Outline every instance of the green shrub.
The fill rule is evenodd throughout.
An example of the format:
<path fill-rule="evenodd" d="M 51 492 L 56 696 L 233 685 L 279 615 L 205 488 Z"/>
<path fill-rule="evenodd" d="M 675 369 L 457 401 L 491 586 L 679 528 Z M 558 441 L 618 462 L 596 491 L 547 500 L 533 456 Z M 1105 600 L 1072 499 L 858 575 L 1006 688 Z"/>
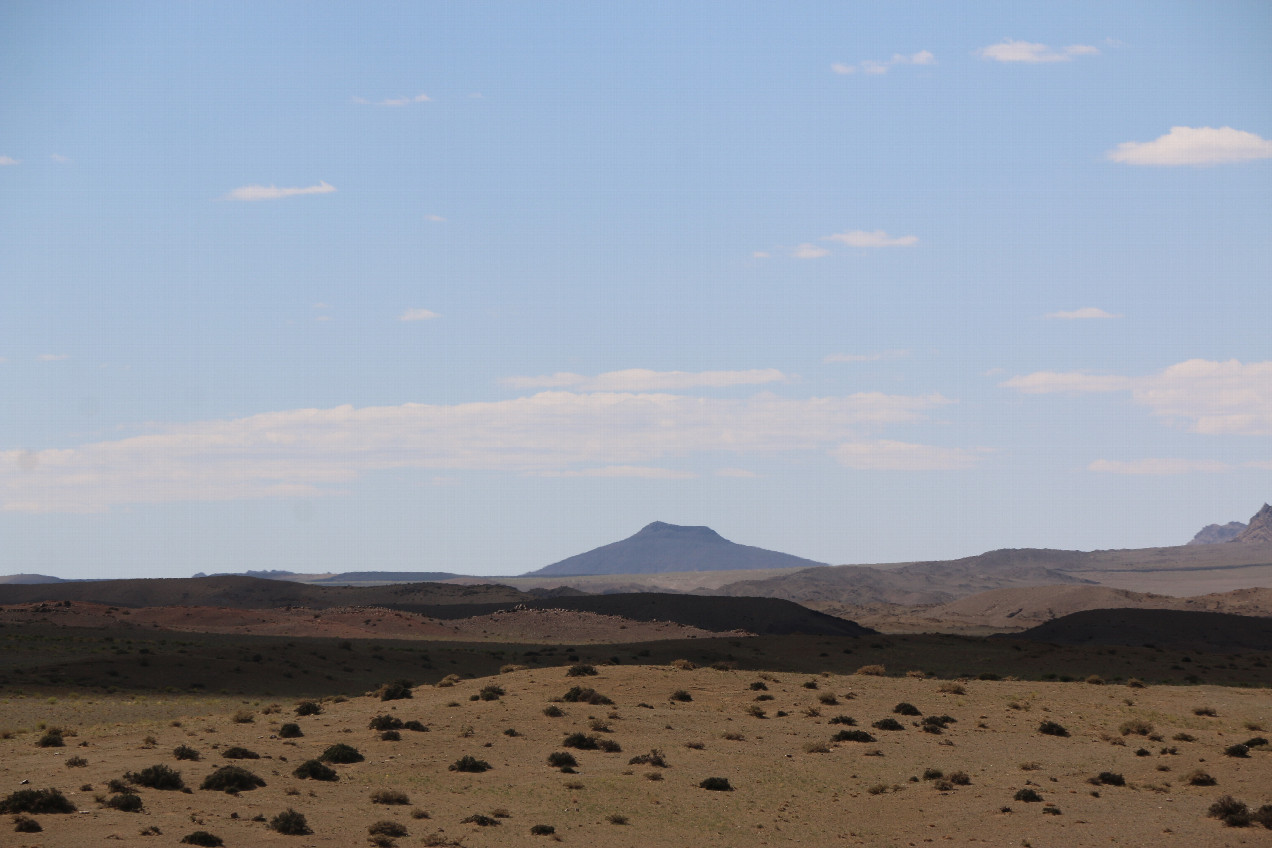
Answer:
<path fill-rule="evenodd" d="M 221 791 L 233 794 L 243 791 L 248 791 L 266 785 L 264 780 L 248 770 L 236 765 L 228 765 L 220 768 L 207 776 L 200 785 L 200 789 L 204 790 Z"/>
<path fill-rule="evenodd" d="M 222 757 L 228 759 L 261 759 L 259 754 L 244 747 L 234 746 L 224 750 L 221 754 Z"/>
<path fill-rule="evenodd" d="M 173 749 L 173 755 L 176 759 L 180 760 L 197 761 L 201 758 L 201 754 L 197 750 L 190 746 L 182 744 Z"/>
<path fill-rule="evenodd" d="M 200 830 L 191 833 L 185 836 L 180 840 L 181 844 L 187 844 L 209 848 L 216 848 L 223 845 L 223 840 L 219 837 L 212 834 L 206 831 Z"/>
<path fill-rule="evenodd" d="M 306 700 L 298 703 L 295 708 L 295 714 L 298 716 L 308 716 L 321 714 L 323 711 L 320 704 L 311 700 Z"/>
<path fill-rule="evenodd" d="M 139 772 L 134 773 L 130 772 L 124 775 L 125 779 L 136 785 L 161 790 L 180 790 L 185 788 L 185 784 L 179 772 L 163 764 L 158 764 L 146 768 Z"/>
<path fill-rule="evenodd" d="M 342 743 L 337 743 L 324 750 L 319 759 L 327 763 L 340 764 L 350 764 L 364 761 L 364 757 L 355 747 Z"/>
<path fill-rule="evenodd" d="M 699 787 L 706 790 L 713 791 L 733 791 L 733 787 L 728 779 L 723 777 L 708 777 L 700 782 Z"/>
<path fill-rule="evenodd" d="M 453 763 L 448 767 L 450 771 L 473 773 L 481 773 L 490 770 L 491 766 L 488 762 L 477 759 L 470 755 L 465 755 Z"/>
<path fill-rule="evenodd" d="M 0 801 L 0 813 L 7 814 L 27 813 L 32 814 L 58 814 L 75 812 L 77 808 L 56 788 L 47 788 L 42 790 L 26 789 L 15 791 Z"/>
<path fill-rule="evenodd" d="M 270 819 L 269 826 L 272 830 L 285 835 L 308 835 L 312 833 L 303 814 L 289 808 Z"/>
<path fill-rule="evenodd" d="M 1061 737 L 1068 737 L 1069 733 L 1066 728 L 1054 721 L 1047 720 L 1042 722 L 1039 726 L 1038 730 L 1041 734 Z"/>
<path fill-rule="evenodd" d="M 140 812 L 144 806 L 141 797 L 133 793 L 122 793 L 113 795 L 102 801 L 103 805 L 109 808 L 125 812 Z"/>
<path fill-rule="evenodd" d="M 400 719 L 392 715 L 384 714 L 373 717 L 370 721 L 368 727 L 372 730 L 380 731 L 400 729 L 404 727 L 404 722 Z"/>
<path fill-rule="evenodd" d="M 303 737 L 303 733 L 297 723 L 284 723 L 280 728 L 278 732 L 278 737 L 286 739 Z"/>
<path fill-rule="evenodd" d="M 336 771 L 317 759 L 311 759 L 302 763 L 293 771 L 293 775 L 300 779 L 308 779 L 331 782 L 339 779 Z"/>

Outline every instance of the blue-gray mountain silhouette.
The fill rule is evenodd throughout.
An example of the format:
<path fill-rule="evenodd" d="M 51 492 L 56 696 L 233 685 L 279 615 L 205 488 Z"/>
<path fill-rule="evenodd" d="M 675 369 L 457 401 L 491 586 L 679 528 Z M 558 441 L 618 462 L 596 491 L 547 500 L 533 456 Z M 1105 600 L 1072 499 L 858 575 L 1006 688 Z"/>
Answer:
<path fill-rule="evenodd" d="M 796 556 L 731 542 L 707 526 L 682 526 L 654 521 L 629 538 L 576 555 L 532 572 L 528 576 L 560 576 L 663 573 L 670 572 L 806 568 L 825 564 Z"/>

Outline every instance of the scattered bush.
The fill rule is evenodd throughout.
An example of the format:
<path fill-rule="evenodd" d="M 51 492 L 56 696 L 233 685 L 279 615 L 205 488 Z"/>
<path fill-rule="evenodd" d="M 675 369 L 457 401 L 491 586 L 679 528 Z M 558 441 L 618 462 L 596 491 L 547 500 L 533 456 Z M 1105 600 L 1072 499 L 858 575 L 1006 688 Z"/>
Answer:
<path fill-rule="evenodd" d="M 141 797 L 133 793 L 122 793 L 113 795 L 102 801 L 103 806 L 123 812 L 140 812 L 144 806 Z"/>
<path fill-rule="evenodd" d="M 380 731 L 400 729 L 404 726 L 404 722 L 400 719 L 391 715 L 386 714 L 373 717 L 370 721 L 368 726 L 370 730 Z"/>
<path fill-rule="evenodd" d="M 400 680 L 389 682 L 382 684 L 376 692 L 381 701 L 386 701 L 412 698 L 412 694 L 411 690 L 414 685 L 412 681 L 401 679 Z"/>
<path fill-rule="evenodd" d="M 568 752 L 554 752 L 548 755 L 547 761 L 550 766 L 557 768 L 572 768 L 578 765 L 576 758 Z"/>
<path fill-rule="evenodd" d="M 1208 810 L 1208 817 L 1217 818 L 1226 825 L 1233 827 L 1245 827 L 1252 823 L 1253 817 L 1247 805 L 1226 794 L 1213 803 Z"/>
<path fill-rule="evenodd" d="M 1247 740 L 1243 743 L 1248 749 L 1267 747 L 1269 743 L 1267 738 L 1262 737 L 1253 737 Z"/>
<path fill-rule="evenodd" d="M 1253 820 L 1268 829 L 1272 829 L 1272 804 L 1263 804 L 1253 815 Z"/>
<path fill-rule="evenodd" d="M 762 708 L 756 704 L 751 704 L 746 709 L 747 714 L 753 717 L 762 719 L 766 718 L 766 714 L 763 708 Z"/>
<path fill-rule="evenodd" d="M 957 771 L 952 773 L 948 777 L 948 779 L 952 784 L 960 786 L 966 786 L 971 784 L 970 776 L 965 771 Z"/>
<path fill-rule="evenodd" d="M 921 711 L 912 704 L 905 702 L 901 702 L 894 706 L 893 713 L 906 716 L 917 716 L 922 715 Z"/>
<path fill-rule="evenodd" d="M 179 772 L 163 764 L 158 764 L 146 768 L 139 772 L 129 772 L 124 775 L 125 779 L 136 785 L 161 790 L 180 790 L 186 787 Z"/>
<path fill-rule="evenodd" d="M 1239 758 L 1248 758 L 1249 754 L 1249 746 L 1239 743 L 1226 747 L 1223 752 L 1225 756 Z"/>
<path fill-rule="evenodd" d="M 22 815 L 16 815 L 13 820 L 15 832 L 24 833 L 35 833 L 42 832 L 43 828 L 36 819 Z"/>
<path fill-rule="evenodd" d="M 1213 707 L 1207 706 L 1201 706 L 1193 709 L 1192 711 L 1195 716 L 1216 717 L 1218 712 Z"/>
<path fill-rule="evenodd" d="M 36 746 L 44 748 L 55 747 L 65 747 L 64 739 L 61 731 L 56 729 L 50 729 L 43 734 L 36 742 Z"/>
<path fill-rule="evenodd" d="M 571 677 L 592 676 L 598 675 L 594 666 L 586 664 L 576 664 L 569 667 L 567 671 L 567 676 Z"/>
<path fill-rule="evenodd" d="M 610 705 L 614 703 L 610 698 L 599 693 L 595 690 L 589 687 L 584 687 L 574 686 L 563 695 L 561 701 L 572 703 L 585 703 L 591 705 Z"/>
<path fill-rule="evenodd" d="M 373 792 L 370 797 L 372 803 L 386 805 L 406 805 L 410 804 L 409 797 L 403 792 L 396 790 L 383 788 Z"/>
<path fill-rule="evenodd" d="M 768 688 L 765 682 L 761 681 L 754 681 L 749 685 L 749 689 L 753 691 L 767 691 Z"/>
<path fill-rule="evenodd" d="M 488 762 L 474 758 L 470 755 L 465 755 L 453 763 L 448 767 L 450 771 L 473 773 L 482 773 L 492 768 Z"/>
<path fill-rule="evenodd" d="M 684 747 L 693 750 L 703 750 L 706 746 L 700 741 L 692 740 L 684 743 Z"/>
<path fill-rule="evenodd" d="M 876 729 L 888 731 L 898 731 L 903 730 L 903 726 L 896 720 L 892 718 L 884 718 L 873 723 L 872 727 Z"/>
<path fill-rule="evenodd" d="M 1028 802 L 1040 802 L 1044 800 L 1036 790 L 1027 787 L 1017 791 L 1013 797 L 1015 801 Z"/>
<path fill-rule="evenodd" d="M 1118 731 L 1124 736 L 1133 735 L 1147 736 L 1153 732 L 1154 727 L 1151 723 L 1141 719 L 1133 719 L 1122 723 Z"/>
<path fill-rule="evenodd" d="M 620 814 L 612 814 L 606 817 L 610 824 L 618 825 L 626 825 L 630 822 L 627 816 Z"/>
<path fill-rule="evenodd" d="M 1106 771 L 1100 773 L 1088 782 L 1098 785 L 1125 786 L 1125 780 L 1123 774 Z"/>
<path fill-rule="evenodd" d="M 403 837 L 408 835 L 408 829 L 402 824 L 392 820 L 382 820 L 372 824 L 367 828 L 370 835 L 374 836 L 378 835 L 390 837 Z"/>
<path fill-rule="evenodd" d="M 721 738 L 722 738 L 728 741 L 744 741 L 745 737 L 742 733 L 727 731 L 721 734 Z"/>
<path fill-rule="evenodd" d="M 234 746 L 224 750 L 221 754 L 222 757 L 228 759 L 261 759 L 259 754 L 244 747 L 238 746 Z"/>
<path fill-rule="evenodd" d="M 323 710 L 320 704 L 311 700 L 306 700 L 298 703 L 295 708 L 295 714 L 298 716 L 308 716 L 321 714 Z"/>
<path fill-rule="evenodd" d="M 200 789 L 206 790 L 221 791 L 233 794 L 243 791 L 248 791 L 266 785 L 264 780 L 248 770 L 236 765 L 230 765 L 221 767 L 206 777 L 200 785 Z"/>
<path fill-rule="evenodd" d="M 331 782 L 339 779 L 336 771 L 317 759 L 311 759 L 302 763 L 293 771 L 293 775 L 300 779 L 308 779 Z"/>
<path fill-rule="evenodd" d="M 231 718 L 234 723 L 242 724 L 251 723 L 254 721 L 254 714 L 249 710 L 239 710 L 234 713 Z"/>
<path fill-rule="evenodd" d="M 461 823 L 470 823 L 483 827 L 500 825 L 501 823 L 498 819 L 482 814 L 473 814 L 461 820 Z"/>
<path fill-rule="evenodd" d="M 547 836 L 555 834 L 555 829 L 552 825 L 536 824 L 530 828 L 530 833 L 533 835 Z"/>
<path fill-rule="evenodd" d="M 924 780 L 933 780 L 943 778 L 944 774 L 942 770 L 934 768 L 928 768 L 923 771 L 922 778 Z"/>
<path fill-rule="evenodd" d="M 938 688 L 938 692 L 947 694 L 966 695 L 966 689 L 962 684 L 955 682 L 944 682 Z"/>
<path fill-rule="evenodd" d="M 1066 728 L 1054 721 L 1047 720 L 1042 722 L 1039 726 L 1038 730 L 1041 734 L 1061 737 L 1068 737 L 1069 733 Z"/>
<path fill-rule="evenodd" d="M 364 761 L 364 757 L 355 747 L 342 743 L 337 743 L 324 750 L 318 759 L 328 763 L 339 764 L 350 764 Z"/>
<path fill-rule="evenodd" d="M 481 689 L 477 696 L 479 700 L 486 701 L 494 701 L 506 694 L 502 687 L 495 685 L 487 685 Z"/>
<path fill-rule="evenodd" d="M 1185 732 L 1176 733 L 1172 738 L 1173 741 L 1186 742 L 1192 742 L 1196 741 L 1196 738 L 1190 734 Z"/>
<path fill-rule="evenodd" d="M 190 833 L 180 840 L 181 844 L 187 844 L 209 848 L 216 848 L 223 845 L 223 840 L 219 837 L 212 834 L 206 831 L 201 830 Z"/>
<path fill-rule="evenodd" d="M 733 791 L 733 787 L 728 779 L 723 777 L 708 777 L 700 782 L 699 787 L 706 790 L 715 791 Z"/>
<path fill-rule="evenodd" d="M 184 744 L 176 747 L 173 751 L 173 756 L 179 760 L 198 761 L 201 757 L 200 753 L 192 747 Z"/>
<path fill-rule="evenodd" d="M 280 728 L 277 735 L 281 738 L 286 739 L 303 737 L 303 733 L 297 723 L 284 723 Z"/>
<path fill-rule="evenodd" d="M 312 833 L 303 814 L 290 808 L 271 818 L 268 825 L 272 830 L 285 835 L 308 835 Z"/>
<path fill-rule="evenodd" d="M 809 741 L 804 744 L 803 749 L 804 753 L 829 753 L 830 749 L 827 743 L 815 741 Z"/>
<path fill-rule="evenodd" d="M 697 668 L 696 664 L 686 659 L 676 659 L 671 664 L 672 666 L 680 670 L 687 671 L 691 671 Z"/>
<path fill-rule="evenodd" d="M 65 767 L 72 768 L 85 767 L 88 765 L 88 761 L 84 757 L 78 756 L 72 756 L 65 761 Z"/>
<path fill-rule="evenodd" d="M 1212 786 L 1217 785 L 1216 779 L 1205 771 L 1199 770 L 1195 770 L 1186 777 L 1186 781 L 1189 785 L 1196 786 Z"/>
<path fill-rule="evenodd" d="M 855 719 L 846 715 L 837 715 L 829 720 L 828 724 L 836 725 L 856 726 L 857 723 Z"/>
<path fill-rule="evenodd" d="M 680 689 L 673 692 L 670 696 L 670 700 L 678 702 L 689 702 L 693 701 L 692 695 L 686 690 Z"/>
<path fill-rule="evenodd" d="M 832 742 L 840 742 L 845 741 L 865 743 L 871 743 L 877 741 L 872 735 L 863 730 L 840 730 L 832 738 Z"/>
<path fill-rule="evenodd" d="M 580 733 L 574 733 L 566 736 L 562 743 L 563 747 L 569 747 L 581 750 L 601 750 L 612 753 L 621 751 L 621 746 L 616 742 L 610 739 L 599 738 L 593 735 Z"/>
<path fill-rule="evenodd" d="M 542 711 L 545 716 L 554 718 L 565 716 L 565 712 L 555 705 L 550 705 Z"/>
<path fill-rule="evenodd" d="M 629 765 L 649 765 L 661 768 L 668 768 L 669 766 L 659 749 L 655 748 L 648 753 L 636 756 L 629 760 Z"/>
<path fill-rule="evenodd" d="M 855 674 L 869 676 L 886 676 L 886 666 L 879 664 L 863 665 L 857 669 Z"/>
<path fill-rule="evenodd" d="M 47 788 L 42 790 L 26 789 L 15 791 L 0 801 L 0 813 L 9 814 L 27 813 L 32 814 L 58 814 L 75 812 L 77 808 L 56 788 Z"/>

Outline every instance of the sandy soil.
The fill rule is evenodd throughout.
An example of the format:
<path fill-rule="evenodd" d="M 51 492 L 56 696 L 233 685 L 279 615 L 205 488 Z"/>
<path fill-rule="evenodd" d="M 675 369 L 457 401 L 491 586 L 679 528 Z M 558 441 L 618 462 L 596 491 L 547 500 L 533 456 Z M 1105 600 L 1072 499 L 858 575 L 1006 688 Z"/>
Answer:
<path fill-rule="evenodd" d="M 79 808 L 73 815 L 37 815 L 42 834 L 1 833 L 3 845 L 69 848 L 100 840 L 127 845 L 169 845 L 198 828 L 219 835 L 227 845 L 346 846 L 364 844 L 372 823 L 391 819 L 410 831 L 398 844 L 489 846 L 538 844 L 532 825 L 550 824 L 565 844 L 610 846 L 891 845 L 1132 846 L 1271 845 L 1272 830 L 1227 828 L 1205 814 L 1211 802 L 1227 793 L 1256 806 L 1272 802 L 1272 750 L 1255 748 L 1246 759 L 1223 756 L 1223 749 L 1272 727 L 1272 701 L 1267 690 L 1211 687 L 1151 687 L 999 681 L 947 681 L 850 675 L 815 676 L 649 666 L 598 667 L 597 676 L 571 677 L 560 666 L 415 689 L 413 699 L 384 702 L 370 696 L 325 704 L 321 716 L 295 717 L 289 707 L 239 723 L 228 715 L 84 728 L 61 748 L 37 748 L 35 731 L 0 741 L 0 797 L 25 786 L 58 788 Z M 100 805 L 108 781 L 157 763 L 179 769 L 192 793 L 139 789 L 145 812 L 126 814 Z M 204 777 L 228 762 L 219 753 L 237 744 L 261 755 L 260 760 L 233 760 L 266 780 L 266 786 L 235 796 L 197 788 Z M 341 779 L 333 783 L 297 779 L 291 771 L 337 741 L 352 745 L 367 757 L 362 763 L 334 766 Z M 574 731 L 616 741 L 622 752 L 575 751 L 576 775 L 549 768 L 546 758 Z M 424 723 L 429 732 L 400 731 L 401 741 L 383 741 L 367 724 L 381 713 Z M 271 831 L 266 821 L 289 807 L 303 813 L 314 833 L 289 837 Z M 916 718 L 893 713 L 903 700 L 925 713 L 955 718 L 940 735 L 919 731 Z M 573 685 L 593 687 L 616 702 L 608 707 L 555 702 Z M 831 742 L 839 715 L 851 716 L 876 742 Z M 467 754 L 491 764 L 481 775 L 452 771 L 447 767 Z M 384 788 L 407 794 L 406 805 L 376 805 L 370 795 Z M 735 791 L 713 793 L 697 785 L 706 777 L 727 777 Z M 938 783 L 927 770 L 967 773 L 968 785 Z M 1095 785 L 1087 781 L 1103 771 L 1124 775 L 1125 786 Z M 661 752 L 668 767 L 628 762 L 653 748 Z M 1216 786 L 1190 786 L 1186 776 L 1200 768 L 1216 778 Z M 284 720 L 299 723 L 304 738 L 280 739 L 276 733 Z M 172 750 L 183 743 L 202 753 L 198 762 L 176 760 Z M 1154 738 L 1119 731 L 1131 719 L 1148 723 Z M 1041 721 L 1060 722 L 1068 737 L 1039 734 Z M 496 700 L 472 700 L 489 684 L 505 690 Z M 1026 787 L 1039 792 L 1042 803 L 1013 800 Z M 901 730 L 872 730 L 873 721 L 898 719 Z M 499 824 L 485 827 L 461 821 L 477 813 Z M 550 704 L 565 711 L 558 719 L 543 715 Z M 670 699 L 680 689 L 690 695 L 688 703 Z M 88 764 L 67 767 L 76 755 Z"/>

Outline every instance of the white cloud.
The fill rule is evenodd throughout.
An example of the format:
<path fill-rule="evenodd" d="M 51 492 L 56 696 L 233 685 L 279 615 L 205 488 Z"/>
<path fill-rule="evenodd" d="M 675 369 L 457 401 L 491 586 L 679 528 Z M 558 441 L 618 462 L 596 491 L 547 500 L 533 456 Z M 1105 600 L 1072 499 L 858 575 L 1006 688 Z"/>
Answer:
<path fill-rule="evenodd" d="M 1230 164 L 1272 158 L 1272 142 L 1253 133 L 1226 127 L 1217 128 L 1205 127 L 1196 128 L 1175 126 L 1168 133 L 1150 142 L 1124 142 L 1106 155 L 1110 160 L 1125 164 L 1159 166 Z"/>
<path fill-rule="evenodd" d="M 537 376 L 516 376 L 503 379 L 504 384 L 517 389 L 568 388 L 583 392 L 626 392 L 677 391 L 696 388 L 721 388 L 743 385 L 753 385 L 789 381 L 789 377 L 779 370 L 770 368 L 739 371 L 719 371 L 687 372 L 677 371 L 661 372 L 645 369 L 629 369 L 588 376 L 566 372 Z"/>
<path fill-rule="evenodd" d="M 1217 473 L 1231 470 L 1231 466 L 1221 462 L 1203 461 L 1165 458 L 1148 458 L 1134 461 L 1120 461 L 1100 459 L 1088 464 L 1088 470 L 1107 473 L 1130 475 L 1172 475 L 1190 473 Z"/>
<path fill-rule="evenodd" d="M 69 164 L 72 160 L 68 157 L 60 154 L 54 153 L 50 155 L 50 159 L 57 164 Z"/>
<path fill-rule="evenodd" d="M 973 467 L 981 458 L 978 452 L 957 448 L 949 448 L 885 440 L 844 444 L 830 451 L 836 460 L 846 467 L 858 470 L 902 470 L 913 471 L 936 470 L 965 470 Z"/>
<path fill-rule="evenodd" d="M 980 49 L 974 52 L 982 58 L 1001 62 L 1044 63 L 1069 61 L 1078 56 L 1095 55 L 1100 52 L 1096 47 L 1089 45 L 1071 45 L 1056 51 L 1045 44 L 1008 39 L 1000 43 Z"/>
<path fill-rule="evenodd" d="M 0 452 L 0 511 L 101 511 L 118 504 L 330 495 L 364 474 L 391 469 L 419 469 L 440 474 L 472 469 L 528 474 L 597 472 L 592 469 L 656 466 L 670 458 L 712 454 L 770 455 L 802 451 L 829 451 L 889 425 L 915 421 L 951 401 L 939 395 L 903 396 L 868 393 L 786 400 L 766 393 L 743 399 L 704 398 L 670 394 L 576 393 L 555 391 L 505 401 L 441 405 L 407 404 L 389 407 L 302 409 L 265 413 L 240 419 L 156 425 L 140 436 L 65 448 Z M 950 449 L 879 445 L 893 460 L 876 467 L 948 467 L 961 463 Z"/>
<path fill-rule="evenodd" d="M 418 308 L 407 308 L 397 319 L 403 322 L 410 322 L 428 320 L 439 317 L 439 314 L 426 309 Z"/>
<path fill-rule="evenodd" d="M 313 304 L 311 308 L 316 309 L 329 309 L 330 305 L 324 302 L 317 302 Z"/>
<path fill-rule="evenodd" d="M 814 259 L 823 257 L 829 254 L 830 251 L 822 247 L 809 243 L 803 243 L 794 248 L 791 252 L 791 257 L 799 259 Z"/>
<path fill-rule="evenodd" d="M 434 214 L 430 214 L 425 216 L 425 220 L 438 223 L 446 221 L 446 218 L 442 216 Z"/>
<path fill-rule="evenodd" d="M 589 477 L 614 478 L 673 479 L 693 479 L 699 476 L 691 472 L 656 467 L 642 466 L 607 466 L 580 470 L 540 472 L 539 476 L 556 477 L 572 477 L 576 478 Z"/>
<path fill-rule="evenodd" d="M 847 75 L 859 72 L 869 75 L 881 75 L 887 73 L 890 69 L 899 65 L 932 65 L 936 63 L 935 56 L 929 51 L 924 50 L 911 54 L 894 53 L 889 60 L 865 60 L 853 65 L 841 63 L 832 63 L 831 70 L 836 74 Z"/>
<path fill-rule="evenodd" d="M 11 166 L 20 164 L 20 160 L 4 155 L 0 155 L 0 166 Z"/>
<path fill-rule="evenodd" d="M 38 356 L 38 360 L 44 362 L 65 361 L 70 359 L 70 354 L 42 354 Z"/>
<path fill-rule="evenodd" d="M 1245 363 L 1235 360 L 1223 362 L 1194 359 L 1172 365 L 1156 375 L 1133 377 L 1088 374 L 1083 372 L 1040 372 L 1011 378 L 999 385 L 1031 394 L 1109 392 L 1128 391 L 1134 403 L 1146 407 L 1155 415 L 1181 422 L 1192 432 L 1215 435 L 1272 435 L 1272 361 Z"/>
<path fill-rule="evenodd" d="M 737 468 L 720 468 L 715 471 L 715 476 L 728 478 L 753 479 L 760 477 L 757 473 L 749 470 Z"/>
<path fill-rule="evenodd" d="M 856 230 L 827 236 L 823 240 L 839 242 L 852 247 L 866 248 L 904 246 L 911 246 L 918 243 L 918 236 L 910 235 L 897 237 L 889 236 L 884 230 L 867 231 Z"/>
<path fill-rule="evenodd" d="M 1046 317 L 1052 319 L 1078 320 L 1091 319 L 1109 319 L 1122 317 L 1119 315 L 1109 313 L 1102 309 L 1094 307 L 1084 307 L 1076 310 L 1068 311 L 1060 311 L 1047 314 Z"/>
<path fill-rule="evenodd" d="M 243 201 L 254 201 L 278 199 L 301 195 L 334 193 L 337 189 L 324 181 L 316 185 L 305 187 L 284 187 L 256 185 L 256 184 L 236 188 L 225 195 L 224 199 Z"/>
<path fill-rule="evenodd" d="M 838 363 L 857 363 L 887 360 L 903 358 L 909 355 L 909 350 L 891 350 L 865 354 L 831 354 L 823 358 L 823 364 Z"/>
<path fill-rule="evenodd" d="M 378 101 L 373 101 L 360 97 L 354 97 L 352 102 L 362 105 L 372 105 L 388 107 L 399 107 L 419 103 L 431 102 L 431 98 L 423 93 L 412 96 L 404 96 L 392 98 L 388 98 Z"/>
<path fill-rule="evenodd" d="M 752 258 L 762 259 L 771 258 L 771 253 L 764 251 L 756 251 L 752 253 Z"/>

